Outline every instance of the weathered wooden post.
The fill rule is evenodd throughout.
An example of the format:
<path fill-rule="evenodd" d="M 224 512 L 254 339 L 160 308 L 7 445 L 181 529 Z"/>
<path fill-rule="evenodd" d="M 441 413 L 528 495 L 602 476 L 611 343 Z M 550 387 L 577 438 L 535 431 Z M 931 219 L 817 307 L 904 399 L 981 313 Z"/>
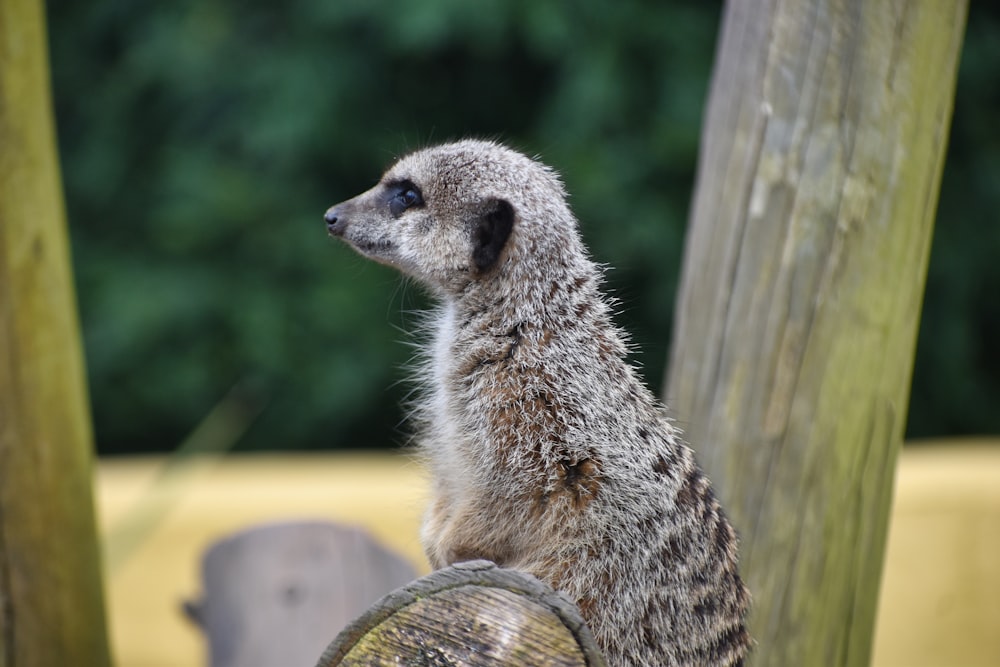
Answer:
<path fill-rule="evenodd" d="M 91 491 L 91 437 L 85 382 L 52 120 L 43 8 L 41 0 L 0 0 L 0 667 L 109 664 L 98 548 Z"/>
<path fill-rule="evenodd" d="M 743 540 L 742 569 L 755 598 L 751 627 L 759 644 L 752 661 L 760 665 L 864 665 L 869 657 L 896 455 L 903 435 L 917 328 L 966 12 L 966 2 L 929 0 L 870 2 L 863 0 L 811 0 L 800 2 L 730 2 L 726 9 L 703 135 L 697 188 L 687 242 L 666 396 L 716 485 Z"/>

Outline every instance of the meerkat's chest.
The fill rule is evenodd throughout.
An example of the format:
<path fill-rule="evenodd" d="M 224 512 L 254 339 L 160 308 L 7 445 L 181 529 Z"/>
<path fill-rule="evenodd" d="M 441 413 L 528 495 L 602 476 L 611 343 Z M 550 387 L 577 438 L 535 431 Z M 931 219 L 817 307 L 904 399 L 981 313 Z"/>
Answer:
<path fill-rule="evenodd" d="M 429 342 L 428 367 L 426 373 L 427 386 L 424 398 L 429 419 L 429 426 L 433 439 L 438 442 L 436 449 L 451 449 L 461 438 L 461 415 L 455 410 L 454 372 L 458 354 L 455 348 L 455 313 L 452 307 L 446 305 L 441 308 L 436 319 L 432 338 Z M 453 452 L 440 452 L 444 454 Z"/>

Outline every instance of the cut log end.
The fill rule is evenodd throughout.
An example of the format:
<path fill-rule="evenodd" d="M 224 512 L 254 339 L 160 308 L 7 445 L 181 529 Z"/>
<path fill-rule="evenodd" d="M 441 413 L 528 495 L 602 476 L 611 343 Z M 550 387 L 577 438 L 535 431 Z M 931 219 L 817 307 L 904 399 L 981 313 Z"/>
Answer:
<path fill-rule="evenodd" d="M 519 664 L 574 667 L 598 667 L 605 663 L 577 609 L 569 600 L 528 574 L 499 568 L 487 561 L 470 561 L 437 571 L 386 596 L 342 632 L 322 655 L 316 667 L 344 667 L 358 665 L 395 665 L 400 664 L 493 666 Z"/>

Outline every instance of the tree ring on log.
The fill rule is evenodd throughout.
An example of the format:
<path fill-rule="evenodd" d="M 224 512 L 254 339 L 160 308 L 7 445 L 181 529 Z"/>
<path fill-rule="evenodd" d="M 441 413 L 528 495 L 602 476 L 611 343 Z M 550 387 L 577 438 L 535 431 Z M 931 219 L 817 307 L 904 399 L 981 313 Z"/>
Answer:
<path fill-rule="evenodd" d="M 548 667 L 602 667 L 606 664 L 578 610 L 568 598 L 526 573 L 500 568 L 488 561 L 477 560 L 457 564 L 435 572 L 387 595 L 342 631 L 321 656 L 316 667 L 346 667 L 356 665 L 407 665 L 492 667 L 521 664 Z"/>

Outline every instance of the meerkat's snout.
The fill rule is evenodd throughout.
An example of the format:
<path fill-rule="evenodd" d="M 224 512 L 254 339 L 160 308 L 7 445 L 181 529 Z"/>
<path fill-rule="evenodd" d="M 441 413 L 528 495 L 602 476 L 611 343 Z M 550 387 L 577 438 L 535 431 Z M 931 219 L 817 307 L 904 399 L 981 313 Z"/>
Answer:
<path fill-rule="evenodd" d="M 341 219 L 343 216 L 338 212 L 339 204 L 329 208 L 325 213 L 324 218 L 327 224 L 327 230 L 329 235 L 338 237 L 342 236 L 346 227 L 346 221 Z"/>

